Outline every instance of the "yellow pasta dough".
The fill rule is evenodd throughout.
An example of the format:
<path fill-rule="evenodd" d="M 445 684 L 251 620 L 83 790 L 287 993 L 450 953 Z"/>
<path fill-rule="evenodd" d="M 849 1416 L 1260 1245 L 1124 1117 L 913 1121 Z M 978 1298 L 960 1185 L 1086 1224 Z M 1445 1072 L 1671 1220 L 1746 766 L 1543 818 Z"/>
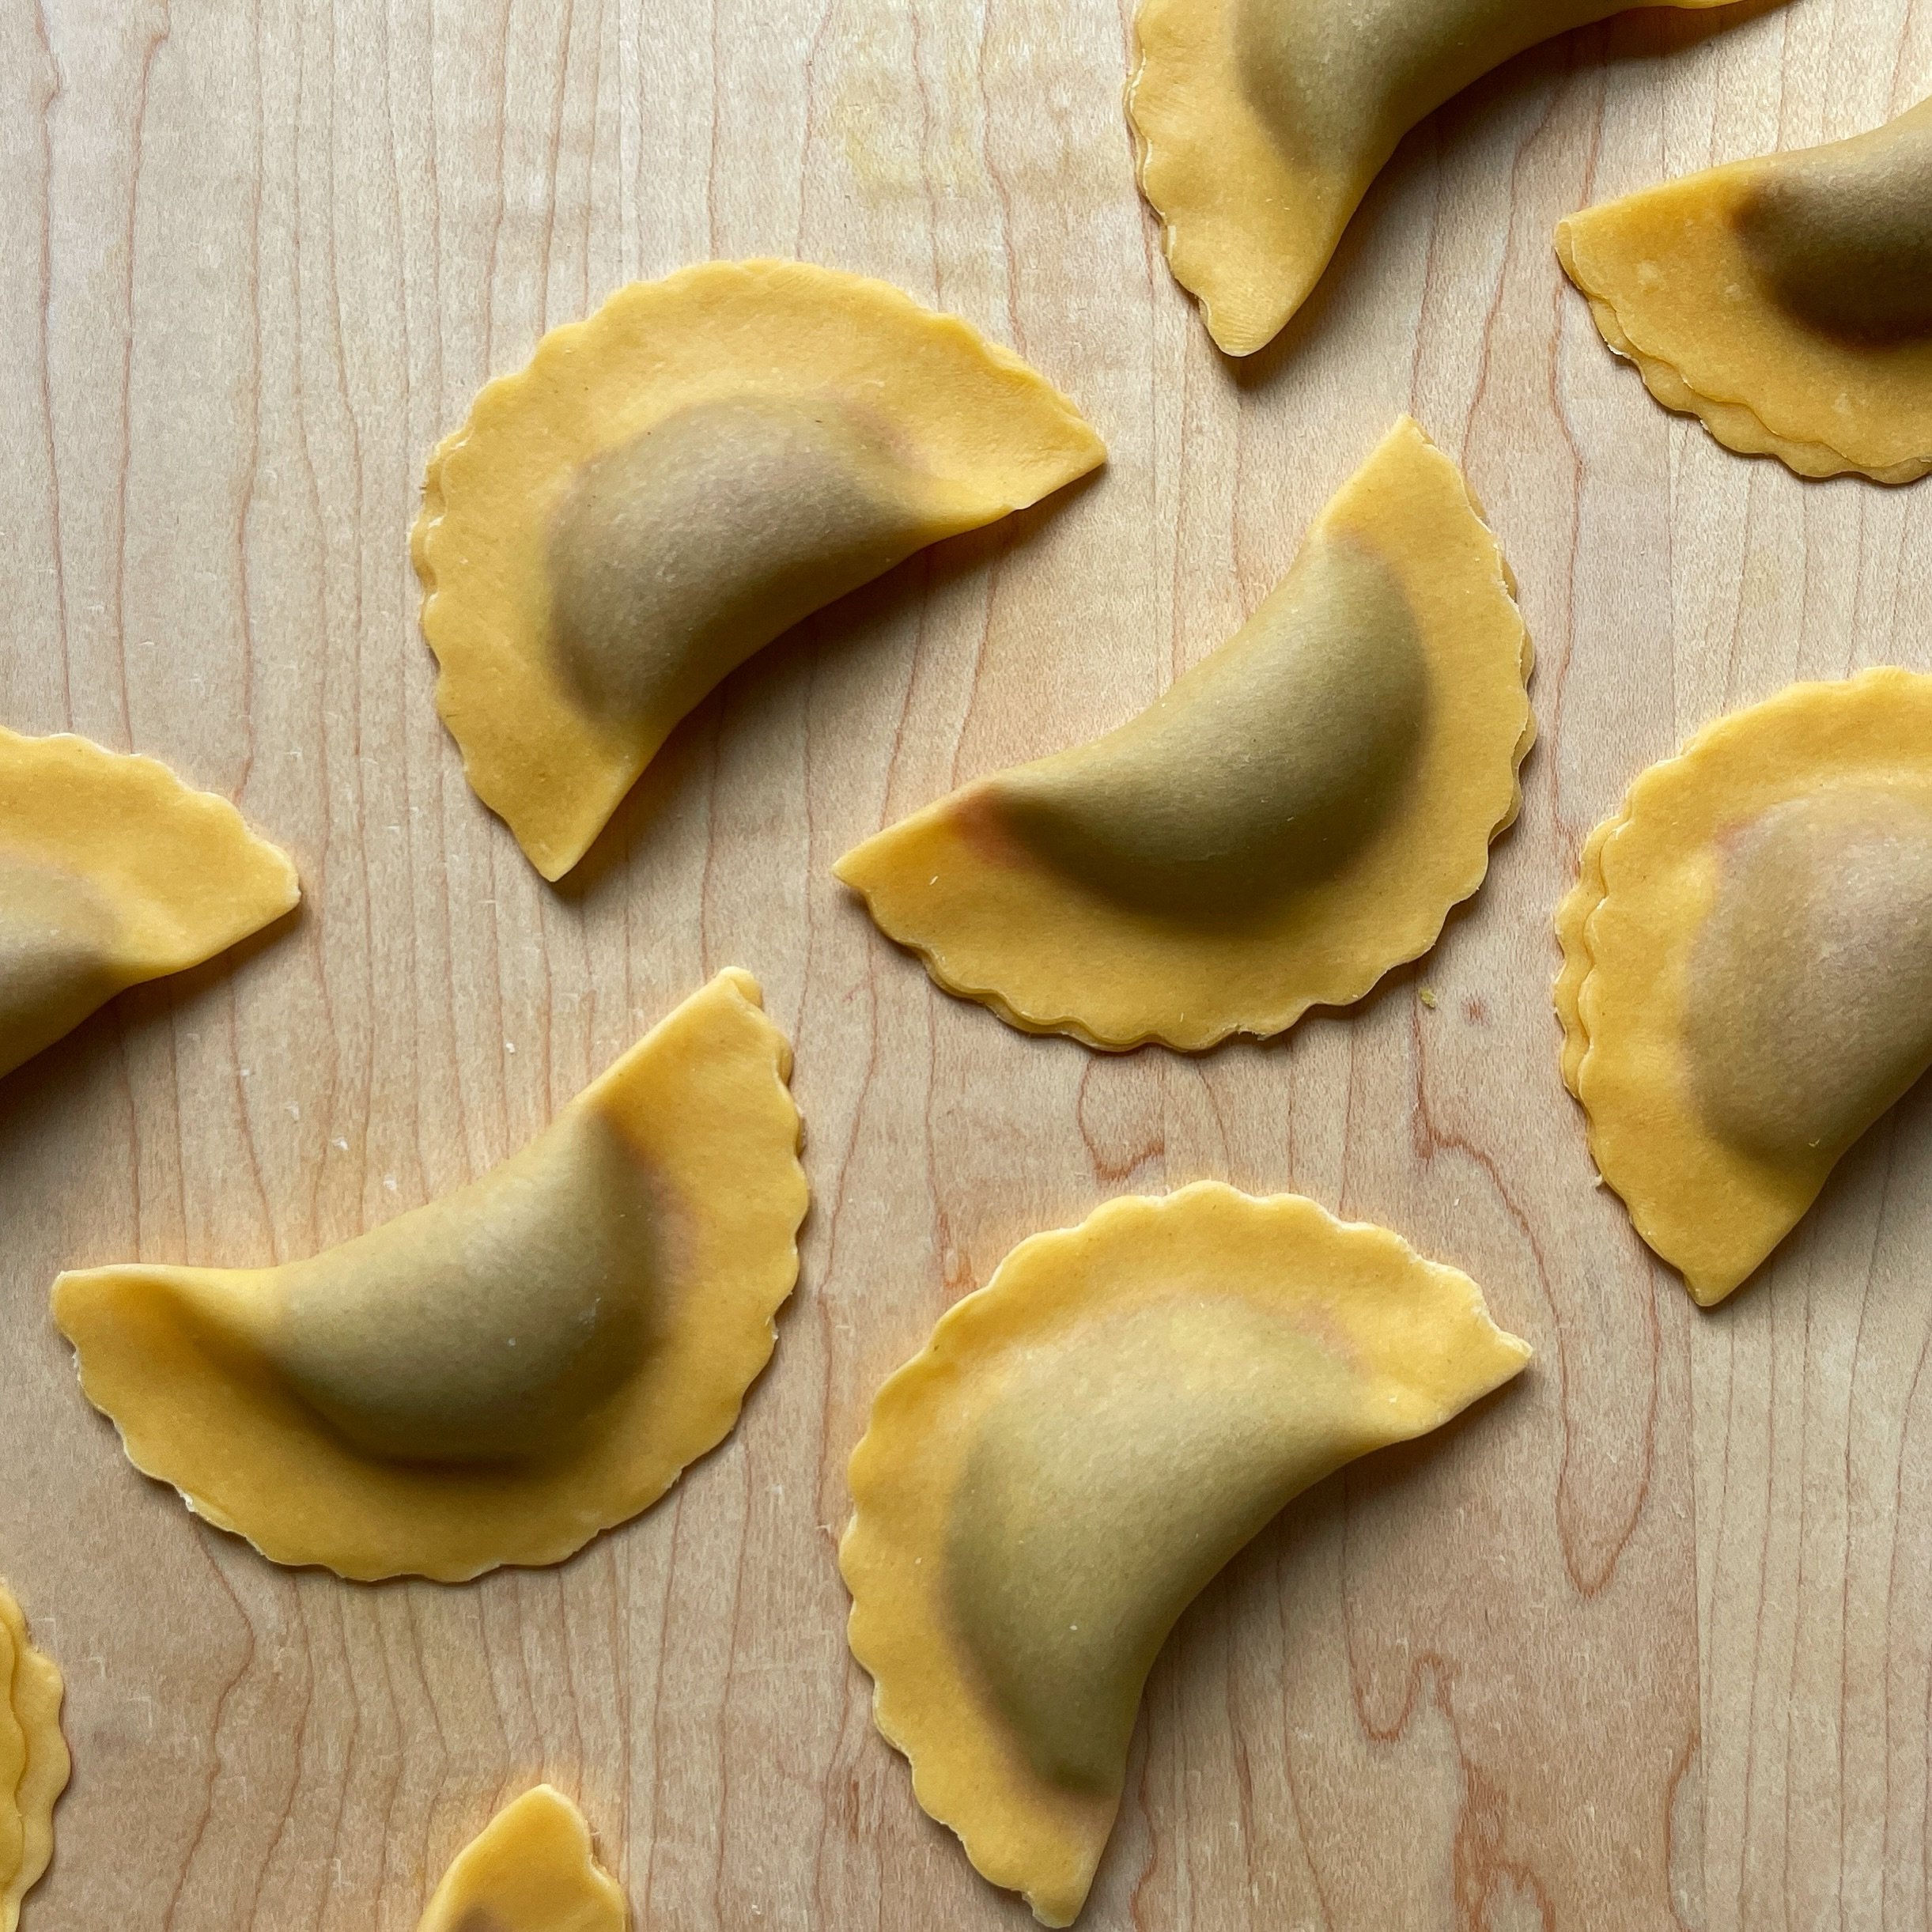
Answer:
<path fill-rule="evenodd" d="M 595 1860 L 589 1828 L 575 1805 L 549 1785 L 539 1785 L 509 1805 L 458 1855 L 441 1881 L 418 1926 L 418 1932 L 625 1932 L 630 1921 L 623 1892 Z"/>
<path fill-rule="evenodd" d="M 1826 146 L 1734 163 L 1586 210 L 1558 225 L 1557 249 L 1564 269 L 1586 296 L 1605 342 L 1635 365 L 1656 399 L 1671 409 L 1696 414 L 1719 442 L 1744 453 L 1774 455 L 1804 476 L 1859 471 L 1884 483 L 1908 482 L 1932 471 L 1932 100 L 1876 130 Z"/>
<path fill-rule="evenodd" d="M 694 995 L 563 1110 L 545 1132 L 479 1181 L 311 1260 L 255 1271 L 130 1265 L 62 1275 L 53 1291 L 55 1319 L 75 1347 L 83 1389 L 116 1423 L 135 1466 L 180 1489 L 195 1511 L 283 1564 L 318 1563 L 361 1580 L 409 1573 L 457 1582 L 502 1563 L 554 1563 L 656 1500 L 687 1465 L 726 1436 L 775 1342 L 773 1318 L 797 1276 L 796 1233 L 807 1205 L 786 1040 L 763 1014 L 755 981 L 732 969 Z"/>
<path fill-rule="evenodd" d="M 1257 1200 L 1204 1182 L 1165 1198 L 1113 1200 L 1078 1228 L 1034 1236 L 941 1319 L 923 1352 L 886 1382 L 849 1468 L 855 1511 L 841 1544 L 853 1654 L 875 1680 L 878 1727 L 910 1760 L 917 1802 L 956 1832 L 982 1876 L 1024 1892 L 1041 1921 L 1064 1926 L 1079 1912 L 1113 1821 L 1143 1683 L 1168 1630 L 1206 1582 L 1293 1496 L 1356 1455 L 1427 1432 L 1519 1372 L 1530 1351 L 1492 1323 L 1477 1285 L 1454 1269 L 1425 1261 L 1388 1230 L 1341 1223 L 1296 1196 Z"/>
<path fill-rule="evenodd" d="M 1432 946 L 1451 907 L 1474 892 L 1486 874 L 1489 842 L 1517 814 L 1518 767 L 1534 734 L 1526 686 L 1532 657 L 1507 568 L 1455 464 L 1405 418 L 1316 520 L 1290 572 L 1231 641 L 1182 677 L 1148 711 L 1093 743 L 973 783 L 846 853 L 836 868 L 887 935 L 917 951 L 947 991 L 986 1002 L 1011 1023 L 1122 1049 L 1154 1038 L 1183 1049 L 1204 1049 L 1235 1031 L 1268 1035 L 1290 1027 L 1310 1005 L 1359 1000 L 1387 970 Z"/>
<path fill-rule="evenodd" d="M 1057 490 L 1104 460 L 1103 444 L 1070 403 L 1019 359 L 955 317 L 928 312 L 890 285 L 802 263 L 712 263 L 618 292 L 587 321 L 552 331 L 524 370 L 490 383 L 431 459 L 412 552 L 424 588 L 423 630 L 441 666 L 437 701 L 478 796 L 507 822 L 534 865 L 553 880 L 575 865 L 677 723 L 726 675 L 783 630 L 928 543 L 992 522 Z"/>
<path fill-rule="evenodd" d="M 1633 784 L 1621 810 L 1594 832 L 1556 924 L 1565 958 L 1554 997 L 1565 1032 L 1563 1076 L 1586 1111 L 1595 1163 L 1649 1245 L 1681 1271 L 1699 1303 L 1718 1302 L 1747 1279 L 1808 1209 L 1839 1156 L 1932 1063 L 1932 676 L 1881 668 L 1840 683 L 1802 685 L 1711 725 Z"/>
<path fill-rule="evenodd" d="M 199 964 L 289 912 L 301 897 L 295 871 L 285 854 L 253 834 L 227 800 L 189 788 L 165 766 L 150 758 L 115 754 L 77 735 L 27 738 L 0 727 L 0 1076 L 41 1051 L 124 989 Z"/>
<path fill-rule="evenodd" d="M 1127 95 L 1143 192 L 1162 221 L 1166 255 L 1174 278 L 1197 298 L 1214 341 L 1229 354 L 1248 355 L 1270 341 L 1311 293 L 1368 187 L 1409 128 L 1475 79 L 1537 42 L 1624 10 L 1628 0 L 1141 0 L 1135 20 L 1140 59 Z M 1698 8 L 1720 0 L 1673 0 Z"/>
<path fill-rule="evenodd" d="M 32 1646 L 19 1602 L 0 1578 L 0 1932 L 16 1932 L 24 1897 L 43 1875 L 53 1853 L 53 1809 L 68 1781 L 71 1763 L 59 1722 L 63 1691 L 61 1673 L 51 1658 Z"/>

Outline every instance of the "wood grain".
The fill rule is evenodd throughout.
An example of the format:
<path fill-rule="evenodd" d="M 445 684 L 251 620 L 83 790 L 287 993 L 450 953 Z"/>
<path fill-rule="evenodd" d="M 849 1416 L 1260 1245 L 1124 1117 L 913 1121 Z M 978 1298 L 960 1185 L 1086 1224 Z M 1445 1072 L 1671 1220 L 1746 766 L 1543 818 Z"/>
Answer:
<path fill-rule="evenodd" d="M 1155 1673 L 1120 1826 L 1084 1924 L 1169 1929 L 1904 1928 L 1930 1923 L 1932 1102 L 1922 1092 L 1868 1137 L 1760 1282 L 1701 1315 L 1599 1191 L 1556 1072 L 1548 919 L 1583 835 L 1638 769 L 1722 709 L 1875 661 L 1932 668 L 1932 490 L 1803 484 L 1663 414 L 1603 350 L 1551 253 L 1552 222 L 1582 202 L 1707 163 L 1863 129 L 1932 88 L 1926 0 L 1794 0 L 1700 15 L 1639 13 L 1537 49 L 1463 95 L 1403 145 L 1310 308 L 1253 364 L 1223 363 L 1161 267 L 1118 106 L 1129 31 L 1115 0 L 0 0 L 0 718 L 161 754 L 294 849 L 309 896 L 293 929 L 240 958 L 130 995 L 0 1089 L 1 1564 L 68 1673 L 76 1778 L 27 1932 L 407 1931 L 441 1866 L 499 1802 L 541 1775 L 580 1794 L 647 1928 L 1015 1927 L 1026 1922 L 917 1811 L 842 1646 L 842 1469 L 876 1383 L 1024 1233 L 1079 1219 L 1102 1197 L 1214 1175 L 1389 1223 L 1475 1274 L 1541 1359 L 1526 1382 L 1435 1441 L 1365 1464 L 1298 1503 L 1204 1596 Z M 237 1265 L 304 1254 L 459 1182 L 512 1149 L 672 1002 L 727 962 L 754 969 L 796 1045 L 815 1198 L 802 1286 L 740 1431 L 656 1510 L 558 1571 L 368 1589 L 274 1570 L 135 1476 L 79 1396 L 44 1306 L 58 1268 L 135 1257 Z M 1464 460 L 1514 564 L 1540 657 L 1524 816 L 1436 954 L 1352 1012 L 1197 1061 L 1026 1039 L 933 990 L 827 875 L 849 844 L 956 781 L 1116 722 L 1223 637 L 1284 568 L 1306 519 L 1405 407 Z M 404 546 L 425 453 L 483 380 L 626 278 L 753 252 L 794 253 L 887 277 L 1011 343 L 1081 400 L 1113 452 L 1091 488 L 910 562 L 754 660 L 684 728 L 579 877 L 551 890 L 469 794 L 434 714 Z"/>

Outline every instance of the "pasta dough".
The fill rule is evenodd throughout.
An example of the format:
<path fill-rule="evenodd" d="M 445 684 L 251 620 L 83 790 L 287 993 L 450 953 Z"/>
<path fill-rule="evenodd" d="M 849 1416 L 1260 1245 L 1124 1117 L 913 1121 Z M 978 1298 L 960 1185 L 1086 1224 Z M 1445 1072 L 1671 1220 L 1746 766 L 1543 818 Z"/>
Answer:
<path fill-rule="evenodd" d="M 535 1141 L 478 1182 L 309 1261 L 248 1271 L 130 1265 L 62 1275 L 53 1291 L 55 1319 L 75 1348 L 85 1394 L 115 1420 L 135 1466 L 180 1489 L 194 1510 L 284 1564 L 320 1563 L 355 1579 L 413 1573 L 457 1582 L 502 1563 L 554 1563 L 656 1501 L 688 1464 L 723 1439 L 775 1344 L 773 1317 L 797 1276 L 795 1235 L 807 1205 L 787 1042 L 762 1013 L 756 982 L 733 969 L 692 996 L 580 1096 Z"/>
<path fill-rule="evenodd" d="M 1388 1230 L 1340 1223 L 1295 1196 L 1257 1200 L 1204 1182 L 1163 1199 L 1110 1201 L 1079 1227 L 1032 1237 L 941 1320 L 924 1352 L 883 1385 L 849 1469 L 855 1511 L 841 1544 L 853 1654 L 875 1679 L 878 1727 L 909 1759 L 918 1802 L 960 1836 L 975 1867 L 993 1884 L 1022 1890 L 1042 1922 L 1064 1926 L 1079 1914 L 1112 1828 L 1143 1684 L 1155 1655 L 1187 1602 L 1291 1498 L 1356 1455 L 1427 1432 L 1520 1371 L 1530 1352 L 1491 1322 L 1480 1289 L 1458 1271 L 1425 1261 Z"/>
<path fill-rule="evenodd" d="M 1057 490 L 1104 460 L 1103 444 L 1071 403 L 1015 356 L 887 285 L 801 263 L 709 263 L 619 291 L 587 321 L 551 331 L 524 370 L 492 382 L 431 459 L 413 543 L 425 635 L 441 666 L 437 701 L 478 796 L 507 822 L 534 865 L 554 880 L 575 865 L 677 723 L 718 681 L 783 630 L 928 543 L 994 521 Z"/>
<path fill-rule="evenodd" d="M 625 1932 L 630 1921 L 627 1904 L 619 1887 L 595 1862 L 588 1827 L 577 1806 L 546 1783 L 532 1788 L 500 1813 L 452 1863 L 419 1923 L 418 1932 Z"/>
<path fill-rule="evenodd" d="M 3 1579 L 0 1579 L 0 1932 L 15 1932 L 24 1897 L 43 1877 L 53 1853 L 53 1810 L 68 1781 L 71 1762 L 59 1720 L 64 1689 L 61 1673 L 51 1658 L 32 1646 L 20 1605 Z"/>
<path fill-rule="evenodd" d="M 890 938 L 916 949 L 947 991 L 986 1002 L 1011 1023 L 1122 1049 L 1154 1038 L 1183 1049 L 1206 1048 L 1237 1030 L 1265 1036 L 1290 1027 L 1310 1005 L 1359 1000 L 1389 968 L 1430 948 L 1451 907 L 1476 890 L 1487 870 L 1488 845 L 1518 810 L 1518 768 L 1534 735 L 1526 686 L 1532 657 L 1507 568 L 1455 464 L 1405 418 L 1318 518 L 1290 572 L 1233 640 L 1182 677 L 1149 710 L 1094 743 L 973 783 L 846 853 L 836 868 Z"/>
<path fill-rule="evenodd" d="M 1932 100 L 1870 133 L 1819 148 L 1734 163 L 1589 209 L 1559 224 L 1556 248 L 1566 272 L 1585 294 L 1606 343 L 1634 363 L 1659 403 L 1699 417 L 1718 440 L 1742 453 L 1771 454 L 1807 477 L 1857 470 L 1887 484 L 1911 482 L 1932 470 Z"/>
<path fill-rule="evenodd" d="M 77 735 L 27 738 L 0 727 L 0 1076 L 38 1053 L 124 989 L 199 964 L 290 911 L 301 897 L 295 870 L 284 853 L 254 835 L 225 800 L 189 788 L 165 766 L 148 758 L 117 754 Z"/>
<path fill-rule="evenodd" d="M 1594 1158 L 1647 1243 L 1680 1270 L 1699 1302 L 1717 1302 L 1749 1277 L 1810 1206 L 1841 1154 L 1932 1064 L 1932 677 L 1885 668 L 1836 684 L 1804 684 L 1711 725 L 1634 784 L 1620 813 L 1596 829 L 1556 922 L 1565 959 L 1554 997 L 1565 1030 L 1563 1076 L 1587 1113 Z"/>
<path fill-rule="evenodd" d="M 1311 293 L 1363 195 L 1409 128 L 1476 78 L 1538 41 L 1621 12 L 1630 0 L 1141 0 L 1135 20 L 1140 59 L 1127 95 L 1143 192 L 1161 220 L 1166 260 L 1177 280 L 1197 298 L 1213 339 L 1228 354 L 1249 355 L 1269 342 Z M 1697 8 L 1720 0 L 1673 0 Z"/>

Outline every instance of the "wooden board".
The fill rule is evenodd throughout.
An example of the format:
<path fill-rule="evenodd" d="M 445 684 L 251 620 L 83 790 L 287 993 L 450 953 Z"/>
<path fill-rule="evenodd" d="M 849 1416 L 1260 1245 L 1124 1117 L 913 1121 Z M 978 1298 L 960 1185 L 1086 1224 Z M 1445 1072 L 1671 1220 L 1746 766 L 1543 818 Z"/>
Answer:
<path fill-rule="evenodd" d="M 164 756 L 295 850 L 308 892 L 299 924 L 252 953 L 130 995 L 0 1089 L 0 1563 L 67 1673 L 76 1777 L 26 1932 L 407 1931 L 442 1866 L 501 1801 L 541 1775 L 580 1794 L 647 1928 L 1013 1928 L 1027 1922 L 917 1810 L 842 1643 L 843 1467 L 875 1385 L 1025 1233 L 1202 1176 L 1305 1193 L 1467 1267 L 1541 1356 L 1523 1386 L 1435 1441 L 1363 1465 L 1292 1507 L 1203 1597 L 1155 1670 L 1121 1820 L 1084 1924 L 1115 1928 L 1902 1928 L 1928 1923 L 1932 1523 L 1932 1098 L 1922 1091 L 1861 1144 L 1764 1279 L 1703 1315 L 1593 1185 L 1579 1121 L 1557 1083 L 1548 917 L 1584 834 L 1638 769 L 1722 709 L 1874 661 L 1932 667 L 1932 490 L 1804 484 L 1664 414 L 1602 348 L 1551 254 L 1552 222 L 1583 202 L 1711 162 L 1867 127 L 1932 87 L 1932 4 L 1851 0 L 1630 16 L 1538 49 L 1471 89 L 1405 142 L 1305 315 L 1251 364 L 1223 362 L 1162 266 L 1118 108 L 1129 30 L 1115 0 L 0 0 L 0 718 Z M 739 1432 L 654 1511 L 556 1571 L 367 1589 L 274 1570 L 134 1473 L 78 1394 L 44 1301 L 59 1268 L 138 1257 L 240 1265 L 304 1254 L 456 1185 L 516 1147 L 650 1021 L 724 963 L 753 968 L 795 1042 L 815 1197 L 800 1289 Z M 849 843 L 962 777 L 1061 745 L 1125 716 L 1224 636 L 1284 568 L 1305 522 L 1403 408 L 1463 459 L 1515 566 L 1540 656 L 1524 815 L 1438 951 L 1352 1012 L 1197 1060 L 1029 1039 L 936 992 L 827 875 Z M 1091 488 L 908 564 L 753 661 L 683 728 L 583 871 L 552 890 L 469 793 L 435 716 L 405 547 L 425 454 L 481 384 L 626 278 L 754 252 L 795 253 L 887 277 L 1025 353 L 1091 413 L 1113 458 Z"/>

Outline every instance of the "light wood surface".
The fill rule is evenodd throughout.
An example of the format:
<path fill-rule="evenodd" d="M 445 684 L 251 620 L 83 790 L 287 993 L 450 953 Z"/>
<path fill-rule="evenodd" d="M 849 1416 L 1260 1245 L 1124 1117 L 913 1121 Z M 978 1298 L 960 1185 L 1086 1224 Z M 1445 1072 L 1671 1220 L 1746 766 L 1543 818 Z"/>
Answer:
<path fill-rule="evenodd" d="M 76 1776 L 25 1932 L 408 1931 L 443 1865 L 498 1803 L 541 1775 L 578 1794 L 648 1930 L 1017 1927 L 1027 1922 L 917 1810 L 842 1643 L 843 1468 L 875 1385 L 1025 1233 L 1079 1219 L 1103 1197 L 1217 1176 L 1389 1223 L 1475 1275 L 1540 1358 L 1523 1383 L 1436 1440 L 1366 1463 L 1294 1506 L 1203 1596 L 1154 1672 L 1119 1827 L 1084 1922 L 1095 1930 L 1923 1927 L 1930 1912 L 1932 1100 L 1921 1091 L 1862 1143 L 1761 1280 L 1703 1315 L 1592 1183 L 1580 1121 L 1558 1085 L 1548 917 L 1583 835 L 1637 770 L 1722 709 L 1875 661 L 1932 668 L 1932 490 L 1804 484 L 1662 414 L 1603 350 L 1552 255 L 1552 224 L 1582 202 L 1717 161 L 1862 130 L 1932 88 L 1927 0 L 1817 0 L 1624 18 L 1533 51 L 1458 100 L 1404 144 L 1309 310 L 1250 365 L 1223 363 L 1160 264 L 1118 104 L 1130 36 L 1118 0 L 0 0 L 0 719 L 161 755 L 295 851 L 308 898 L 294 928 L 243 956 L 129 996 L 0 1088 L 0 1564 L 67 1673 Z M 554 1571 L 366 1589 L 273 1568 L 134 1474 L 79 1394 L 44 1302 L 59 1268 L 138 1257 L 240 1265 L 304 1254 L 451 1187 L 509 1151 L 668 1006 L 725 963 L 753 969 L 795 1042 L 815 1204 L 777 1355 L 735 1436 L 650 1514 Z M 1514 566 L 1540 658 L 1524 815 L 1436 953 L 1355 1011 L 1197 1060 L 1026 1038 L 934 990 L 827 875 L 838 853 L 955 781 L 1117 722 L 1225 636 L 1284 568 L 1306 519 L 1405 407 L 1465 462 Z M 1011 343 L 1083 403 L 1113 450 L 1090 488 L 909 563 L 754 660 L 682 730 L 580 875 L 552 890 L 468 792 L 435 714 L 405 547 L 425 454 L 483 382 L 626 278 L 759 251 L 800 255 L 887 277 Z"/>

